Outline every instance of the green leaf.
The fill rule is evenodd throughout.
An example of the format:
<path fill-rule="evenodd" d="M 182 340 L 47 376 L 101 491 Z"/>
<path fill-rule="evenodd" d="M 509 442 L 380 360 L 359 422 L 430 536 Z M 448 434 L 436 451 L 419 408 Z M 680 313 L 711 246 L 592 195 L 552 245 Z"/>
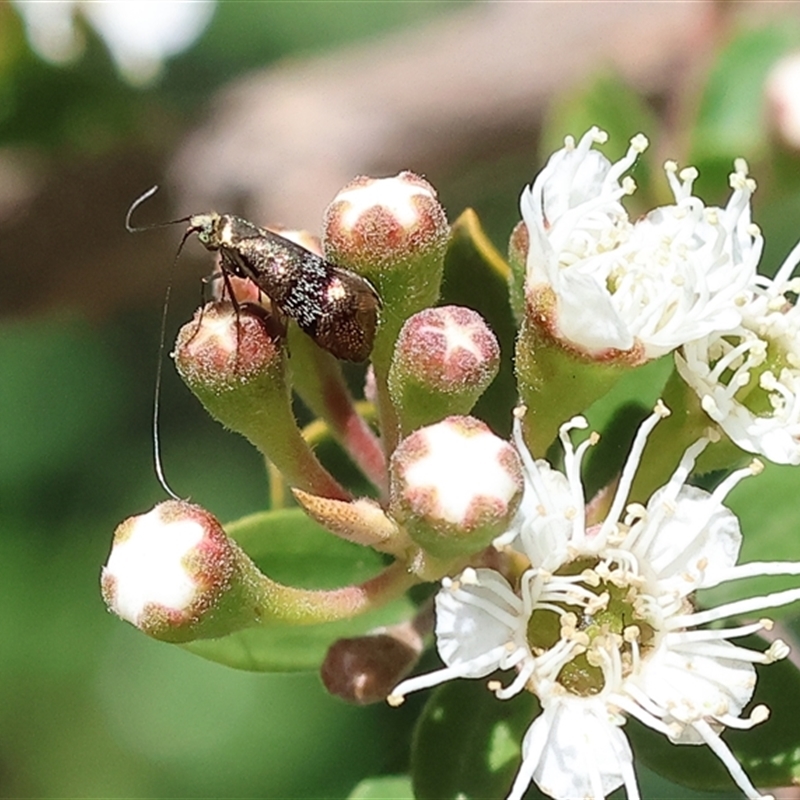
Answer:
<path fill-rule="evenodd" d="M 410 776 L 403 775 L 401 776 L 384 776 L 365 779 L 358 784 L 349 796 L 347 800 L 414 800 Z"/>
<path fill-rule="evenodd" d="M 418 722 L 412 745 L 411 767 L 415 798 L 419 800 L 436 800 L 502 797 L 507 794 L 519 766 L 521 742 L 525 732 L 538 712 L 538 706 L 534 696 L 526 692 L 506 701 L 499 700 L 486 688 L 486 681 L 455 680 L 438 688 L 429 699 Z M 530 800 L 541 796 L 533 786 L 525 796 Z"/>
<path fill-rule="evenodd" d="M 794 21 L 783 19 L 778 23 L 755 30 L 744 30 L 721 51 L 708 77 L 694 131 L 691 163 L 711 159 L 724 159 L 730 172 L 733 158 L 744 155 L 751 159 L 763 154 L 768 146 L 767 124 L 764 112 L 764 83 L 771 66 L 788 50 L 800 44 L 800 29 Z"/>
<path fill-rule="evenodd" d="M 800 561 L 800 538 L 797 521 L 798 499 L 800 495 L 800 471 L 797 467 L 766 464 L 761 474 L 742 480 L 730 494 L 725 502 L 739 518 L 743 535 L 743 542 L 740 562 L 759 561 Z M 771 593 L 800 585 L 798 576 L 769 576 L 745 579 L 726 583 L 701 593 L 699 599 L 704 606 L 713 606 L 739 598 Z M 769 617 L 782 618 L 798 613 L 797 603 L 769 610 Z"/>
<path fill-rule="evenodd" d="M 752 730 L 726 730 L 722 737 L 741 764 L 751 781 L 759 787 L 791 785 L 800 774 L 800 727 L 796 724 L 800 714 L 800 672 L 788 659 L 768 666 L 757 668 L 759 677 L 754 702 L 767 704 L 771 712 L 770 718 Z M 678 784 L 704 790 L 730 790 L 735 786 L 723 764 L 706 746 L 676 745 L 661 735 L 631 719 L 625 728 L 632 742 L 636 758 L 652 770 Z M 738 641 L 751 648 L 764 650 L 764 641 L 754 636 Z"/>
<path fill-rule="evenodd" d="M 326 589 L 362 582 L 380 571 L 384 563 L 383 557 L 372 549 L 347 542 L 332 534 L 297 508 L 261 512 L 247 516 L 225 526 L 226 532 L 237 541 L 263 572 L 276 581 L 301 588 Z"/>
<path fill-rule="evenodd" d="M 369 549 L 346 542 L 328 532 L 298 509 L 284 509 L 251 515 L 227 526 L 226 530 L 243 548 L 265 574 L 282 583 L 303 588 L 328 589 L 363 582 L 380 571 L 384 564 L 383 557 Z M 329 647 L 338 638 L 361 635 L 376 627 L 394 623 L 411 616 L 415 610 L 411 601 L 404 597 L 353 619 L 308 626 L 277 625 L 272 627 L 246 629 L 219 639 L 196 641 L 181 646 L 200 656 L 235 668 L 254 671 L 290 671 L 317 669 Z"/>

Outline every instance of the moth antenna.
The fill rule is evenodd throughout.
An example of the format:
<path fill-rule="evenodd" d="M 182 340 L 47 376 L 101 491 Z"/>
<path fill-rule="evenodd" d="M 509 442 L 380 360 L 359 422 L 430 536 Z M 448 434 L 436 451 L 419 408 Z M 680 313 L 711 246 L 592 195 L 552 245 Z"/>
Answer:
<path fill-rule="evenodd" d="M 171 265 L 163 304 L 160 329 L 159 343 L 153 404 L 152 434 L 154 453 L 154 465 L 157 478 L 160 484 L 167 494 L 176 500 L 182 500 L 171 488 L 165 478 L 161 456 L 160 433 L 160 405 L 166 335 L 169 302 L 177 264 L 182 248 L 193 231 L 190 227 L 183 235 Z M 153 190 L 149 190 L 152 195 Z"/>
<path fill-rule="evenodd" d="M 152 431 L 154 466 L 158 482 L 168 495 L 177 501 L 182 499 L 172 490 L 165 478 L 161 456 L 160 429 L 160 403 L 166 333 L 167 314 L 172 285 L 172 276 L 170 276 L 165 295 L 161 323 L 154 392 L 153 405 Z"/>
<path fill-rule="evenodd" d="M 176 500 L 182 499 L 171 488 L 165 478 L 161 456 L 160 431 L 160 405 L 168 309 L 177 262 L 185 242 L 193 230 L 190 228 L 185 231 L 177 250 L 170 269 L 162 311 L 153 404 L 152 433 L 154 453 L 154 465 L 157 478 L 161 486 L 169 496 Z M 135 233 L 190 221 L 191 216 L 162 223 L 158 223 L 141 226 L 132 226 L 131 221 L 132 215 L 136 209 L 158 191 L 159 185 L 154 185 L 135 200 L 128 209 L 125 219 L 125 227 L 128 232 Z"/>
<path fill-rule="evenodd" d="M 149 224 L 144 226 L 131 226 L 131 219 L 133 212 L 142 204 L 156 193 L 159 189 L 159 185 L 154 185 L 135 200 L 128 209 L 125 220 L 125 226 L 127 231 L 131 233 L 136 233 L 180 223 L 188 222 L 191 220 L 191 216 L 165 222 Z"/>

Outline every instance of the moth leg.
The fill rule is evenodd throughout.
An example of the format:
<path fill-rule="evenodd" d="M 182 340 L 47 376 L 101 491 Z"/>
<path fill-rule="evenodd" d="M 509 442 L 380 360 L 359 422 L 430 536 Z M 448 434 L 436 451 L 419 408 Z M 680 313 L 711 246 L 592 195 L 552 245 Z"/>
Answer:
<path fill-rule="evenodd" d="M 263 304 L 254 302 L 245 302 L 241 304 L 241 309 L 250 313 L 259 318 L 263 326 L 267 333 L 273 341 L 283 343 L 284 347 L 286 342 L 286 327 L 285 322 L 278 318 L 274 311 L 264 306 Z"/>
<path fill-rule="evenodd" d="M 225 269 L 220 268 L 208 275 L 204 276 L 200 279 L 200 313 L 195 331 L 186 344 L 190 344 L 199 331 L 202 324 L 206 305 L 208 301 L 207 294 L 207 286 L 218 283 L 220 279 L 226 280 L 226 286 L 227 284 Z M 225 299 L 225 289 L 219 292 L 212 291 L 211 296 L 212 299 Z"/>

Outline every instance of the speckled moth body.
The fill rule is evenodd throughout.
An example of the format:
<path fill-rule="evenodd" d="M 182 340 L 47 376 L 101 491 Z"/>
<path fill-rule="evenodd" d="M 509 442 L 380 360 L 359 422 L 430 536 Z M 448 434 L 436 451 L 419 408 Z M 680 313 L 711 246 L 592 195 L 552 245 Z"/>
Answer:
<path fill-rule="evenodd" d="M 233 215 L 212 213 L 189 216 L 187 233 L 196 233 L 201 243 L 210 251 L 220 253 L 222 269 L 230 274 L 250 279 L 271 301 L 278 312 L 296 321 L 299 327 L 319 345 L 337 358 L 350 361 L 364 361 L 371 353 L 381 302 L 375 288 L 366 279 L 351 271 L 333 264 L 290 240 Z"/>

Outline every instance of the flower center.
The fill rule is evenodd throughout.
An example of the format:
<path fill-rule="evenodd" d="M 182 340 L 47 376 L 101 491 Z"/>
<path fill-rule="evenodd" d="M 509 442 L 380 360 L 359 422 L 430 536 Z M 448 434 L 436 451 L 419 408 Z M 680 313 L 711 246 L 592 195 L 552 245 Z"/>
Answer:
<path fill-rule="evenodd" d="M 648 623 L 643 612 L 645 595 L 640 592 L 642 581 L 638 576 L 613 561 L 582 557 L 566 564 L 549 578 L 528 621 L 527 638 L 533 654 L 539 656 L 559 645 L 564 648 L 565 660 L 558 662 L 556 681 L 569 692 L 581 696 L 595 695 L 602 691 L 610 674 L 623 678 L 635 669 L 644 651 L 652 647 L 655 632 L 652 624 Z"/>
<path fill-rule="evenodd" d="M 782 395 L 796 391 L 797 371 L 794 367 L 792 351 L 784 347 L 780 339 L 762 339 L 751 331 L 743 330 L 740 335 L 733 334 L 721 337 L 709 352 L 709 367 L 713 378 L 728 389 L 728 394 L 756 415 L 768 416 L 774 414 L 777 406 L 783 405 Z"/>

